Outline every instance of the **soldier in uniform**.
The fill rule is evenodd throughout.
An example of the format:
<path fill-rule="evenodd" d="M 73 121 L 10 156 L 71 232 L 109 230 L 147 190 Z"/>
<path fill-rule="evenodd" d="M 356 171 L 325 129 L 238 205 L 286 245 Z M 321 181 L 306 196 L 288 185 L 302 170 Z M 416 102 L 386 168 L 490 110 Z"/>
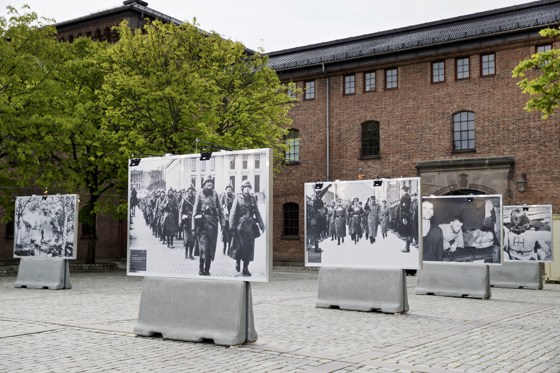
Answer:
<path fill-rule="evenodd" d="M 244 180 L 241 186 L 242 193 L 236 196 L 233 202 L 229 218 L 229 226 L 235 232 L 233 242 L 229 255 L 236 260 L 236 271 L 240 273 L 240 265 L 242 260 L 243 266 L 242 272 L 243 276 L 251 276 L 248 267 L 250 262 L 254 260 L 254 250 L 255 238 L 261 235 L 261 231 L 265 231 L 265 225 L 258 209 L 256 197 L 251 192 L 252 187 L 249 180 Z"/>
<path fill-rule="evenodd" d="M 379 204 L 377 204 L 375 196 L 371 196 L 368 200 L 364 208 L 367 218 L 368 234 L 370 243 L 374 243 L 377 236 L 379 222 L 380 220 L 380 208 Z"/>
<path fill-rule="evenodd" d="M 224 217 L 218 194 L 214 189 L 214 181 L 209 174 L 204 180 L 203 184 L 203 188 L 197 195 L 194 203 L 192 229 L 195 233 L 198 241 L 200 253 L 199 275 L 209 276 L 211 263 L 214 259 L 217 244 L 218 226 L 223 229 L 224 223 Z"/>
<path fill-rule="evenodd" d="M 328 186 L 322 189 L 316 186 L 315 189 L 315 195 L 310 201 L 310 208 L 308 212 L 308 220 L 309 234 L 310 244 L 314 251 L 318 253 L 323 251 L 319 247 L 319 242 L 323 227 L 322 223 L 325 221 L 325 214 L 324 203 L 322 199 L 332 185 L 333 184 L 329 184 Z"/>
<path fill-rule="evenodd" d="M 183 231 L 185 251 L 185 258 L 187 259 L 194 260 L 193 252 L 195 239 L 191 229 L 192 225 L 193 210 L 196 197 L 196 191 L 193 185 L 191 184 L 182 198 L 180 209 L 181 209 L 181 227 Z"/>
<path fill-rule="evenodd" d="M 344 243 L 344 239 L 346 235 L 346 228 L 347 212 L 345 208 L 342 203 L 340 196 L 336 201 L 333 211 L 334 221 L 334 226 L 335 236 L 337 240 L 337 245 L 340 245 L 342 238 L 342 243 Z"/>
<path fill-rule="evenodd" d="M 225 189 L 225 192 L 221 195 L 220 200 L 225 216 L 225 225 L 222 231 L 223 254 L 226 254 L 229 247 L 231 247 L 232 235 L 229 224 L 229 217 L 233 202 L 236 196 L 233 192 L 233 186 L 229 182 Z"/>
<path fill-rule="evenodd" d="M 401 225 L 401 231 L 402 237 L 405 241 L 405 247 L 400 251 L 405 252 L 410 252 L 410 245 L 412 241 L 412 218 L 413 216 L 411 208 L 412 206 L 412 201 L 410 196 L 408 193 L 409 187 L 405 185 L 402 188 L 403 192 L 404 192 L 400 200 L 400 207 L 399 211 L 400 217 L 399 221 Z"/>

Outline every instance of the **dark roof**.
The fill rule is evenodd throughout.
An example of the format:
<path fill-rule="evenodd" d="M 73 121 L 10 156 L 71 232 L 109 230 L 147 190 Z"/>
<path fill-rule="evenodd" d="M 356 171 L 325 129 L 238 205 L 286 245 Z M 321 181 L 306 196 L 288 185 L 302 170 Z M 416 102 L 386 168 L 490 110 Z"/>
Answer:
<path fill-rule="evenodd" d="M 270 60 L 269 66 L 277 71 L 296 69 L 311 66 L 357 59 L 421 48 L 425 48 L 446 43 L 453 43 L 496 35 L 543 28 L 558 25 L 560 21 L 560 0 L 542 0 L 525 4 L 489 11 L 433 22 L 349 38 L 268 53 Z"/>
<path fill-rule="evenodd" d="M 84 22 L 84 21 L 92 19 L 103 18 L 109 15 L 131 10 L 143 15 L 142 18 L 149 18 L 160 19 L 166 22 L 172 22 L 176 24 L 181 24 L 184 22 L 147 7 L 148 3 L 140 0 L 125 0 L 122 6 L 111 8 L 84 16 L 57 23 L 55 26 L 58 28 Z"/>

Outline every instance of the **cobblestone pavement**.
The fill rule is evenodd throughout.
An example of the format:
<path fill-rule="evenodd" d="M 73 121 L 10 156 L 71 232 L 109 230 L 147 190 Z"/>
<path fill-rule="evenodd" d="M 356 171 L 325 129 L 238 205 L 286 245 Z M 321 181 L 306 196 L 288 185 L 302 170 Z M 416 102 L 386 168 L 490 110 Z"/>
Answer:
<path fill-rule="evenodd" d="M 254 315 L 258 338 L 257 342 L 235 347 L 218 346 L 212 343 L 195 343 L 135 336 L 133 332 L 138 314 L 142 281 L 141 277 L 127 277 L 122 271 L 107 273 L 71 273 L 72 290 L 47 290 L 14 288 L 15 277 L 0 277 L 0 372 L 305 372 L 427 372 L 432 373 L 455 372 L 560 372 L 560 284 L 545 284 L 544 290 L 509 289 L 493 288 L 490 300 L 414 295 L 416 277 L 406 276 L 410 311 L 403 315 L 316 308 L 318 271 L 303 268 L 275 267 L 270 283 L 251 283 Z"/>

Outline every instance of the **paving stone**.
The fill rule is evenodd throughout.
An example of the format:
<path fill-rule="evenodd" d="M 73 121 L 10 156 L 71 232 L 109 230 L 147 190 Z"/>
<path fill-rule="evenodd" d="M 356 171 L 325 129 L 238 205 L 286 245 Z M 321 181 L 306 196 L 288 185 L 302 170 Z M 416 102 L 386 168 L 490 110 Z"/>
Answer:
<path fill-rule="evenodd" d="M 316 308 L 318 271 L 305 268 L 275 267 L 269 283 L 252 283 L 254 319 L 258 337 L 257 342 L 230 349 L 210 343 L 193 343 L 135 336 L 133 330 L 138 316 L 142 277 L 128 277 L 121 271 L 102 273 L 72 273 L 72 290 L 23 289 L 14 287 L 15 276 L 0 277 L 0 372 L 159 372 L 182 371 L 219 372 L 421 372 L 431 373 L 488 372 L 560 373 L 560 284 L 544 284 L 543 290 L 493 288 L 491 300 L 414 295 L 415 276 L 407 276 L 407 283 L 410 311 L 404 315 Z"/>

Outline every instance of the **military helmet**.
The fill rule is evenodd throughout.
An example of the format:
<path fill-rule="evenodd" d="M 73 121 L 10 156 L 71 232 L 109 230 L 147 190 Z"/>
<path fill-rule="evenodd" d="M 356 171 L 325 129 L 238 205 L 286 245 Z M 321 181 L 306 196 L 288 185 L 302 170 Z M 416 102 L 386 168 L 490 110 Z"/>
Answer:
<path fill-rule="evenodd" d="M 252 188 L 252 186 L 249 180 L 247 179 L 242 182 L 241 187 L 242 189 L 246 187 Z"/>
<path fill-rule="evenodd" d="M 214 183 L 214 180 L 211 175 L 207 175 L 204 180 L 203 183 L 204 186 L 207 182 L 211 182 Z"/>

